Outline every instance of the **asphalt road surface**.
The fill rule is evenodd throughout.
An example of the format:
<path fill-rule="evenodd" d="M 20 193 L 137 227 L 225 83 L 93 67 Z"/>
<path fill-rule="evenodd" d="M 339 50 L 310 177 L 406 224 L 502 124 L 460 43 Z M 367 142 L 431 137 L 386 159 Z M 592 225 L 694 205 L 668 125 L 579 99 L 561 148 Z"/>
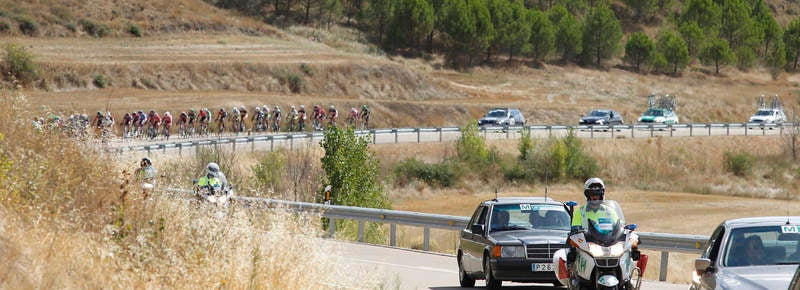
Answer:
<path fill-rule="evenodd" d="M 348 266 L 364 270 L 374 271 L 383 276 L 388 285 L 387 289 L 424 289 L 445 290 L 466 289 L 459 286 L 457 265 L 454 256 L 381 246 L 352 243 L 347 243 L 342 249 L 342 253 Z M 640 289 L 653 290 L 683 290 L 688 289 L 689 285 L 674 284 L 661 282 L 645 281 Z M 567 289 L 564 287 L 554 287 L 550 284 L 530 284 L 503 282 L 503 289 Z M 479 289 L 485 286 L 482 280 L 478 280 L 475 287 Z"/>

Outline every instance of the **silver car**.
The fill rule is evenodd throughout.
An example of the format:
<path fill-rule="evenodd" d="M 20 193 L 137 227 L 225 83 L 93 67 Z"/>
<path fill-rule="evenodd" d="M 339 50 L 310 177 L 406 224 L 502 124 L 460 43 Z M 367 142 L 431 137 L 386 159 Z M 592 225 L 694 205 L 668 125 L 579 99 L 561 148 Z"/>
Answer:
<path fill-rule="evenodd" d="M 800 261 L 800 216 L 785 217 L 759 217 L 728 220 L 721 223 L 711 236 L 704 249 L 702 256 L 695 260 L 695 269 L 691 283 L 690 289 L 788 289 Z"/>

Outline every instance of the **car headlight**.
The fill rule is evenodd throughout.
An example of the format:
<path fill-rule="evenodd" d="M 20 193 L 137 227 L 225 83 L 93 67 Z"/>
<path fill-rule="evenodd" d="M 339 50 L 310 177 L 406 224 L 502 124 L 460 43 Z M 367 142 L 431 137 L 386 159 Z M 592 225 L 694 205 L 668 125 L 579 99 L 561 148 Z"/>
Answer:
<path fill-rule="evenodd" d="M 525 256 L 525 247 L 523 246 L 495 246 L 495 248 L 500 248 L 499 253 L 500 251 L 500 256 L 504 258 L 524 258 Z"/>
<path fill-rule="evenodd" d="M 594 243 L 589 243 L 589 251 L 592 256 L 597 257 L 617 257 L 622 255 L 624 251 L 624 242 L 619 242 L 609 247 L 603 247 Z"/>

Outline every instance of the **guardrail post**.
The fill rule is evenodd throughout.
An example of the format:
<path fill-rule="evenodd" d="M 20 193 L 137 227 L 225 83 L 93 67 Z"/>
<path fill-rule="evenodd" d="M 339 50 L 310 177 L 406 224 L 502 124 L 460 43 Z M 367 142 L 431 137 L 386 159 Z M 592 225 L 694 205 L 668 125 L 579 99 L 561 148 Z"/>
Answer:
<path fill-rule="evenodd" d="M 179 152 L 179 157 L 183 156 L 182 155 L 182 143 L 177 143 L 176 146 L 178 148 Z"/>
<path fill-rule="evenodd" d="M 294 136 L 292 135 L 288 135 L 288 136 L 290 140 L 290 150 L 293 150 L 293 144 Z"/>
<path fill-rule="evenodd" d="M 335 219 L 333 218 L 329 218 L 329 235 L 331 239 L 334 239 L 335 237 L 336 226 L 335 225 Z"/>
<path fill-rule="evenodd" d="M 391 224 L 390 225 L 390 246 L 396 246 L 396 233 L 397 225 L 393 223 Z"/>
<path fill-rule="evenodd" d="M 370 132 L 372 134 L 373 140 L 373 144 L 377 144 L 376 141 L 376 134 L 374 129 L 371 129 Z"/>
<path fill-rule="evenodd" d="M 397 145 L 398 141 L 398 136 L 399 134 L 397 129 L 395 128 L 393 128 L 392 131 L 395 135 L 395 142 Z"/>
<path fill-rule="evenodd" d="M 551 138 L 552 136 L 552 126 L 549 125 L 545 127 L 548 129 L 548 134 Z"/>
<path fill-rule="evenodd" d="M 506 139 L 509 139 L 510 137 L 510 129 L 508 125 L 505 125 L 506 133 Z"/>
<path fill-rule="evenodd" d="M 659 281 L 666 281 L 668 269 L 668 266 L 669 252 L 663 251 L 661 253 L 660 270 L 659 277 Z"/>
<path fill-rule="evenodd" d="M 631 125 L 631 137 L 632 139 L 635 138 L 635 125 Z"/>
<path fill-rule="evenodd" d="M 424 249 L 425 251 L 429 251 L 430 249 L 430 228 L 426 227 L 424 229 Z"/>
<path fill-rule="evenodd" d="M 614 125 L 611 125 L 610 129 L 611 133 L 611 138 L 614 139 L 614 130 L 615 132 L 614 127 Z"/>
<path fill-rule="evenodd" d="M 590 134 L 590 139 L 593 139 L 594 135 L 593 132 L 594 134 L 594 126 L 589 126 Z"/>
<path fill-rule="evenodd" d="M 729 136 L 730 136 L 730 124 L 725 123 L 727 124 L 725 124 L 726 130 L 726 135 Z"/>
<path fill-rule="evenodd" d="M 689 124 L 690 132 L 690 137 L 693 137 L 693 124 Z"/>
<path fill-rule="evenodd" d="M 251 144 L 251 152 L 254 152 L 255 150 L 255 142 L 254 138 L 248 138 L 248 139 Z"/>
<path fill-rule="evenodd" d="M 420 143 L 420 138 L 421 132 L 420 128 L 415 128 L 415 130 L 417 134 L 417 143 Z"/>
<path fill-rule="evenodd" d="M 654 137 L 654 125 L 652 124 L 649 125 L 650 131 L 650 136 L 651 138 Z"/>
<path fill-rule="evenodd" d="M 762 126 L 762 135 L 766 135 L 766 130 L 767 130 L 766 126 Z"/>
<path fill-rule="evenodd" d="M 269 136 L 270 144 L 270 150 L 271 152 L 274 151 L 274 138 L 271 134 L 271 136 Z"/>
<path fill-rule="evenodd" d="M 236 142 L 235 138 L 234 138 L 230 139 L 230 140 L 232 144 L 232 149 L 235 153 L 236 149 Z"/>
<path fill-rule="evenodd" d="M 708 136 L 711 136 L 711 124 L 709 123 L 705 125 L 709 126 L 708 127 Z"/>
<path fill-rule="evenodd" d="M 363 220 L 359 220 L 358 223 L 358 242 L 364 242 L 364 222 Z"/>
<path fill-rule="evenodd" d="M 437 128 L 439 135 L 439 143 L 443 142 L 443 132 L 442 128 Z"/>
<path fill-rule="evenodd" d="M 744 129 L 745 127 L 744 133 L 745 131 L 745 136 L 748 136 L 748 128 L 747 123 L 744 123 Z"/>

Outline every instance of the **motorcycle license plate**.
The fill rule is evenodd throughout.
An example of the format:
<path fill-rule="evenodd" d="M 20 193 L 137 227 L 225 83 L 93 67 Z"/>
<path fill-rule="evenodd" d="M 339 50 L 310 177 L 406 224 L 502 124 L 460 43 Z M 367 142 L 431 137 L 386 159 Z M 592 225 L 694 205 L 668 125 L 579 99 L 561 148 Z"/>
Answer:
<path fill-rule="evenodd" d="M 533 263 L 532 266 L 532 271 L 536 272 L 545 271 L 554 271 L 554 264 L 552 263 Z"/>

